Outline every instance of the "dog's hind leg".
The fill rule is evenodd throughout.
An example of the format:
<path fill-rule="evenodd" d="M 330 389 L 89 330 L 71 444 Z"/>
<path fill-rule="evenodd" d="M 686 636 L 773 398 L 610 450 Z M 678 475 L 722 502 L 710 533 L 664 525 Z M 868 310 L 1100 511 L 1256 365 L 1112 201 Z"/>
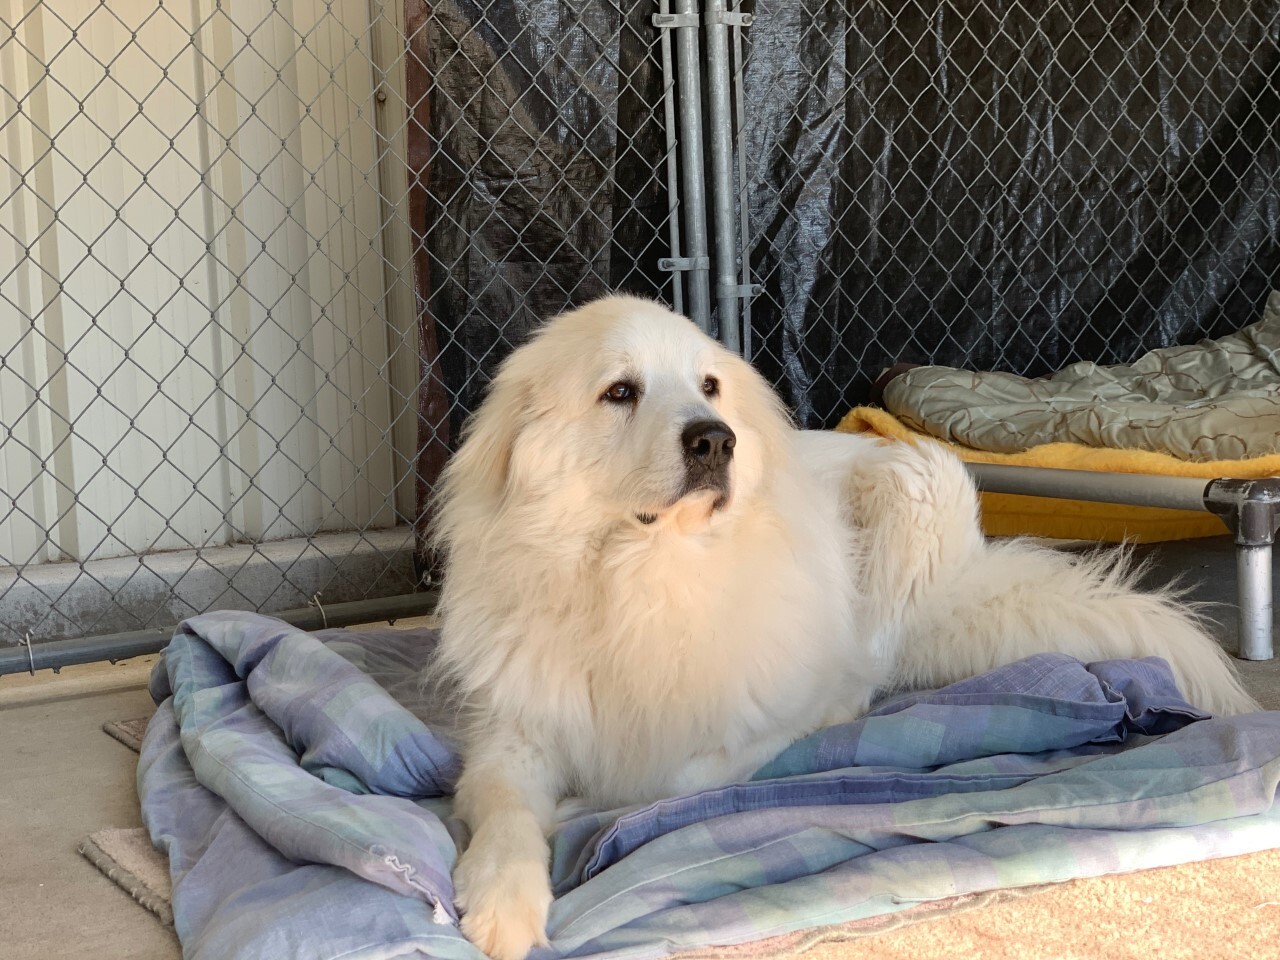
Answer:
<path fill-rule="evenodd" d="M 873 619 L 894 635 L 890 643 L 897 682 L 904 686 L 936 686 L 971 676 L 1039 652 L 1062 652 L 1084 661 L 1155 656 L 1166 659 L 1188 701 L 1218 714 L 1258 709 L 1242 688 L 1227 656 L 1173 591 L 1140 592 L 1136 587 L 1137 574 L 1124 551 L 1086 558 L 1019 540 L 985 542 L 979 530 L 976 490 L 959 460 L 935 444 L 882 447 L 851 472 L 847 483 L 852 521 L 862 532 L 867 603 Z"/>

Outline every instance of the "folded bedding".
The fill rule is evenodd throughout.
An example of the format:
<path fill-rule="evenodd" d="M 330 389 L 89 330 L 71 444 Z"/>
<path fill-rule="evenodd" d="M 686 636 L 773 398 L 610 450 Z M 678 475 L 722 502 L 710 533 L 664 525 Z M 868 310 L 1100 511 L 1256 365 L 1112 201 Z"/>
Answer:
<path fill-rule="evenodd" d="M 1000 372 L 976 372 L 938 366 L 918 366 L 890 379 L 883 387 L 883 406 L 913 429 L 972 449 L 998 453 L 1015 453 L 1049 443 L 1074 443 L 1087 447 L 1158 452 L 1186 461 L 1241 460 L 1280 454 L 1280 290 L 1271 293 L 1260 320 L 1226 337 L 1150 351 L 1131 364 L 1105 366 L 1090 362 L 1078 362 L 1048 377 L 1028 378 Z"/>
<path fill-rule="evenodd" d="M 1182 477 L 1255 479 L 1280 475 L 1280 292 L 1270 294 L 1262 320 L 1222 340 L 1152 351 L 1132 364 L 1107 367 L 1079 362 L 1050 377 L 1035 379 L 930 366 L 896 365 L 877 384 L 885 409 L 861 406 L 850 411 L 835 429 L 845 432 L 872 432 L 894 440 L 942 442 L 966 462 Z M 1146 543 L 1223 535 L 1226 529 L 1218 518 L 1207 513 L 1006 494 L 982 494 L 983 526 L 988 535 Z"/>
<path fill-rule="evenodd" d="M 1280 713 L 1213 719 L 1184 702 L 1160 659 L 1084 664 L 1061 655 L 1041 655 L 946 688 L 894 696 L 855 723 L 824 729 L 790 747 L 744 783 L 618 811 L 569 808 L 553 839 L 551 941 L 534 959 L 601 956 L 647 958 L 872 917 L 959 895 L 1238 854 L 1280 845 Z M 184 622 L 154 670 L 150 690 L 159 707 L 144 740 L 138 779 L 144 823 L 170 862 L 175 926 L 187 958 L 307 957 L 316 960 L 417 956 L 481 958 L 459 933 L 449 874 L 465 832 L 451 816 L 449 793 L 459 770 L 446 698 L 417 679 L 437 640 L 432 630 L 301 632 L 275 619 L 246 613 L 214 613 Z"/>

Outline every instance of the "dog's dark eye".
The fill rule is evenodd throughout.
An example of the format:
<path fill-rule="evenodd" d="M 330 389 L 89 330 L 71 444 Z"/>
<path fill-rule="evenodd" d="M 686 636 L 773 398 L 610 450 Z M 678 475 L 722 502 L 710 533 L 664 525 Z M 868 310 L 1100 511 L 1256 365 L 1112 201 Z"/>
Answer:
<path fill-rule="evenodd" d="M 613 384 L 606 390 L 601 399 L 613 403 L 630 403 L 636 400 L 638 396 L 638 389 L 634 384 L 626 381 L 620 381 Z"/>
<path fill-rule="evenodd" d="M 713 397 L 719 395 L 720 385 L 718 379 L 709 376 L 704 379 L 702 386 L 702 392 L 709 397 Z"/>

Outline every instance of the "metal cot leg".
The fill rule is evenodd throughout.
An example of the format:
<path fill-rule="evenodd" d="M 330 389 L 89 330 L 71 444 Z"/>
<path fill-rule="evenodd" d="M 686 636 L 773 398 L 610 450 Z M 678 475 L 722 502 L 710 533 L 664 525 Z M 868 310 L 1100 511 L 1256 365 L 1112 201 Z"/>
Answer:
<path fill-rule="evenodd" d="M 1272 557 L 1275 535 L 1280 524 L 1280 478 L 1266 478 L 1257 480 L 1222 479 L 1213 481 L 1206 488 L 1204 498 L 1206 508 L 1220 516 L 1234 534 L 1237 554 L 1237 589 L 1239 612 L 1238 657 L 1248 660 L 1268 660 L 1274 657 L 1273 636 Z"/>
<path fill-rule="evenodd" d="M 1239 621 L 1239 657 L 1248 660 L 1269 660 L 1274 656 L 1272 632 L 1273 618 L 1272 563 L 1272 544 L 1254 545 L 1238 544 L 1236 548 L 1237 562 Z"/>

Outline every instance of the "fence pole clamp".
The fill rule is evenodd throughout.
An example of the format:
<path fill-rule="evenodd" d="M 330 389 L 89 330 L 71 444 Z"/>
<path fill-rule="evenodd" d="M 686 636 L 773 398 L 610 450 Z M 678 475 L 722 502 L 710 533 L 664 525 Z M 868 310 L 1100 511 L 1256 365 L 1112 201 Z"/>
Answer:
<path fill-rule="evenodd" d="M 656 27 L 663 29 L 690 28 L 697 28 L 699 24 L 698 14 L 686 13 L 684 14 L 652 14 L 652 24 Z"/>
<path fill-rule="evenodd" d="M 763 290 L 762 284 L 756 283 L 749 284 L 725 285 L 718 285 L 716 289 L 718 297 L 732 297 L 740 299 L 748 299 L 760 295 Z"/>
<path fill-rule="evenodd" d="M 701 270 L 710 270 L 710 257 L 703 256 L 694 258 L 686 257 L 665 257 L 659 259 L 657 265 L 659 270 L 666 272 L 671 272 Z"/>
<path fill-rule="evenodd" d="M 719 10 L 708 10 L 704 15 L 704 23 L 709 26 L 724 25 L 744 28 L 752 26 L 754 19 L 752 14 Z"/>

